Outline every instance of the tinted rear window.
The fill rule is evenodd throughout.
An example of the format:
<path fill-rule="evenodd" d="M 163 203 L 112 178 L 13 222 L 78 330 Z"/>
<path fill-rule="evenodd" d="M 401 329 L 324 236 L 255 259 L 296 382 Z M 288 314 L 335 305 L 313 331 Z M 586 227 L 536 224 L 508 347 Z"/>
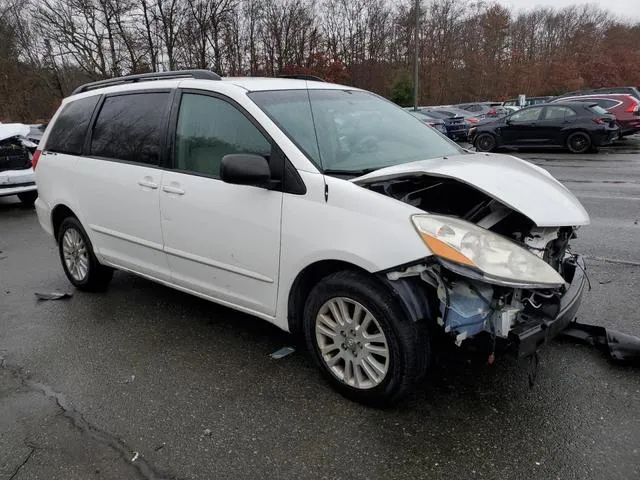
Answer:
<path fill-rule="evenodd" d="M 82 153 L 86 132 L 88 127 L 95 107 L 99 99 L 99 96 L 93 96 L 73 101 L 66 104 L 53 125 L 46 144 L 46 150 L 74 155 L 78 155 Z"/>
<path fill-rule="evenodd" d="M 601 115 L 609 113 L 605 110 L 605 109 L 598 105 L 592 105 L 594 106 L 590 106 L 590 109 L 597 114 Z"/>
<path fill-rule="evenodd" d="M 99 114 L 93 130 L 91 146 L 91 155 L 153 165 L 159 165 L 161 152 L 164 142 L 167 119 L 165 113 L 169 98 L 169 93 L 161 93 L 157 92 L 123 95 L 106 98 Z"/>

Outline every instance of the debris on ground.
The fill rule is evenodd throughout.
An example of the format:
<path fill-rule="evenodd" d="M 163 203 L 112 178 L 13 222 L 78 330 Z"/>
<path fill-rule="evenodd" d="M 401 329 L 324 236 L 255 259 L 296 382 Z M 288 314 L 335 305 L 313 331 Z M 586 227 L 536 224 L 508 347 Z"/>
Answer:
<path fill-rule="evenodd" d="M 272 352 L 269 356 L 273 359 L 280 359 L 290 355 L 295 352 L 295 348 L 291 347 L 283 347 L 278 350 L 274 352 Z"/>
<path fill-rule="evenodd" d="M 212 431 L 208 428 L 204 430 L 203 434 L 206 436 L 210 436 L 212 435 Z"/>
<path fill-rule="evenodd" d="M 620 363 L 640 365 L 640 337 L 635 336 L 611 330 L 604 327 L 573 322 L 560 334 L 563 337 L 579 341 L 596 347 L 608 354 L 610 358 Z"/>
<path fill-rule="evenodd" d="M 66 292 L 52 291 L 54 292 L 35 292 L 35 295 L 38 300 L 44 300 L 42 301 L 51 300 L 56 300 L 70 298 L 74 295 L 72 293 Z"/>
<path fill-rule="evenodd" d="M 134 450 L 134 455 L 132 459 L 131 458 L 131 462 L 135 462 L 138 458 L 139 457 L 139 453 L 135 451 Z"/>
<path fill-rule="evenodd" d="M 136 375 L 132 375 L 122 383 L 126 384 L 133 383 L 136 377 L 134 376 Z"/>
<path fill-rule="evenodd" d="M 163 443 L 159 445 L 154 449 L 156 452 L 159 451 L 165 447 L 166 443 L 164 441 Z"/>

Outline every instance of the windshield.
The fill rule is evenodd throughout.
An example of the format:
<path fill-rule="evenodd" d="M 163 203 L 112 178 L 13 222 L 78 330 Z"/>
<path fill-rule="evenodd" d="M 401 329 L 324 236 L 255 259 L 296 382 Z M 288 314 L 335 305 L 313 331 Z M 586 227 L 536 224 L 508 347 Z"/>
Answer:
<path fill-rule="evenodd" d="M 324 173 L 362 174 L 383 167 L 432 158 L 466 153 L 461 148 L 426 125 L 398 106 L 371 93 L 351 90 L 311 90 L 264 91 L 249 93 L 251 98 Z"/>

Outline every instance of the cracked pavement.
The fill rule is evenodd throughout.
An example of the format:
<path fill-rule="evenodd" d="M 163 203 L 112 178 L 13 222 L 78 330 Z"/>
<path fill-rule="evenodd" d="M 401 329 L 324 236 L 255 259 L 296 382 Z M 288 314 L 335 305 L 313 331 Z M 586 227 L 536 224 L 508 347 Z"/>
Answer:
<path fill-rule="evenodd" d="M 54 243 L 41 231 L 34 212 L 9 199 L 0 199 L 0 480 L 65 479 L 237 479 L 252 478 L 305 479 L 484 478 L 519 479 L 640 479 L 640 376 L 637 368 L 617 366 L 595 349 L 566 341 L 555 341 L 541 352 L 537 384 L 528 389 L 526 367 L 506 358 L 491 367 L 454 358 L 435 368 L 423 386 L 404 404 L 391 410 L 372 410 L 348 401 L 331 391 L 301 351 L 277 361 L 267 355 L 292 341 L 289 336 L 264 322 L 124 273 L 117 273 L 107 294 L 74 293 L 71 299 L 37 302 L 34 291 L 74 291 L 62 273 Z M 640 336 L 640 166 L 640 137 L 618 147 L 582 157 L 546 151 L 517 154 L 546 168 L 576 193 L 592 216 L 592 225 L 581 230 L 572 250 L 587 254 L 592 291 L 587 293 L 579 313 L 580 320 Z"/>

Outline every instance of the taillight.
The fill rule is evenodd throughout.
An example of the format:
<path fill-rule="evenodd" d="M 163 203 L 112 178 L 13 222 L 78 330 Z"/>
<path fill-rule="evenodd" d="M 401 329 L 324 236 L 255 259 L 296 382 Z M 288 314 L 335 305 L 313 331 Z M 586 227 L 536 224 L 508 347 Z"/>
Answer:
<path fill-rule="evenodd" d="M 32 168 L 35 170 L 41 154 L 41 150 L 36 150 L 33 155 L 31 161 Z"/>
<path fill-rule="evenodd" d="M 625 111 L 625 112 L 630 113 L 634 113 L 638 112 L 638 102 L 637 102 L 634 100 L 628 107 Z"/>
<path fill-rule="evenodd" d="M 473 124 L 478 123 L 479 120 L 477 118 L 473 117 L 470 117 L 466 119 L 468 123 Z"/>
<path fill-rule="evenodd" d="M 601 118 L 593 118 L 592 121 L 597 124 L 601 125 L 605 123 L 603 119 Z"/>

